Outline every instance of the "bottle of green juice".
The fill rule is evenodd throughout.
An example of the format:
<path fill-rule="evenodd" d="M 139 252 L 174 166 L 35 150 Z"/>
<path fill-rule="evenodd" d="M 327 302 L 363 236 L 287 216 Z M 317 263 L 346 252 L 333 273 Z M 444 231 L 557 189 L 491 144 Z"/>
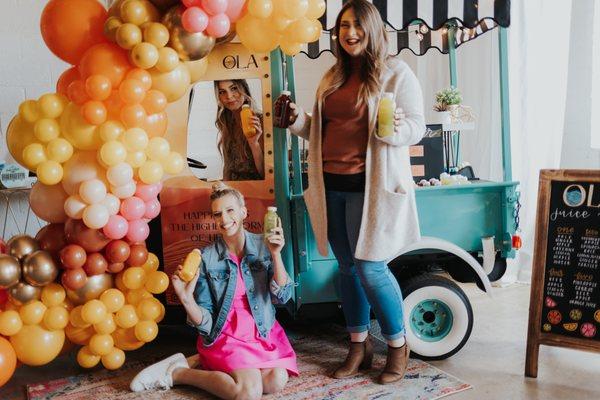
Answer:
<path fill-rule="evenodd" d="M 266 238 L 273 234 L 272 230 L 278 226 L 278 222 L 279 218 L 277 214 L 277 208 L 272 206 L 267 208 L 267 212 L 264 217 L 264 223 L 263 230 L 265 238 Z"/>
<path fill-rule="evenodd" d="M 377 133 L 379 137 L 384 137 L 392 135 L 394 132 L 394 112 L 395 110 L 394 93 L 389 92 L 385 92 L 379 103 L 378 116 L 378 129 Z"/>

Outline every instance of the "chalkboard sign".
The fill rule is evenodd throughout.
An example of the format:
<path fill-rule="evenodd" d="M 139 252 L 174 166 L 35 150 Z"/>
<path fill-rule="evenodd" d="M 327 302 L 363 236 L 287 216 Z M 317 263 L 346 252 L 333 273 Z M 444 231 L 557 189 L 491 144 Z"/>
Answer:
<path fill-rule="evenodd" d="M 566 170 L 542 170 L 540 175 L 531 297 L 525 375 L 533 377 L 537 376 L 537 363 L 540 344 L 576 348 L 582 350 L 600 351 L 600 171 Z"/>

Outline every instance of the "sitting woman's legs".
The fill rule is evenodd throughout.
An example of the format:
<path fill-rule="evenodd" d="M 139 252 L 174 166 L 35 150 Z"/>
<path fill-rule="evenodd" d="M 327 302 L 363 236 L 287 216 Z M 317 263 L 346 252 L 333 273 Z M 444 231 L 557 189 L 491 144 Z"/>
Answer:
<path fill-rule="evenodd" d="M 207 391 L 223 399 L 230 400 L 259 400 L 262 396 L 263 390 L 261 370 L 257 369 L 242 369 L 233 371 L 229 374 L 218 371 L 209 371 L 197 369 L 185 368 L 179 368 L 174 370 L 172 375 L 174 384 L 183 384 L 193 386 Z"/>
<path fill-rule="evenodd" d="M 271 394 L 279 392 L 283 390 L 288 381 L 289 377 L 287 370 L 284 368 L 279 367 L 275 368 L 263 369 L 261 370 L 262 380 L 263 394 Z"/>

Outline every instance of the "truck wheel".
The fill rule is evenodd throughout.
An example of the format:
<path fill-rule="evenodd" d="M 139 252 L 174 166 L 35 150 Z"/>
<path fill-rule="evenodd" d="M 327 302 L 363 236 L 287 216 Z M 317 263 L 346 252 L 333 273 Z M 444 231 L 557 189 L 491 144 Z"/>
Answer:
<path fill-rule="evenodd" d="M 425 360 L 439 360 L 447 358 L 459 351 L 466 343 L 471 333 L 473 324 L 473 312 L 469 300 L 460 287 L 450 280 L 441 276 L 432 274 L 422 274 L 407 281 L 402 285 L 404 298 L 404 317 L 407 341 L 413 354 L 418 358 Z"/>

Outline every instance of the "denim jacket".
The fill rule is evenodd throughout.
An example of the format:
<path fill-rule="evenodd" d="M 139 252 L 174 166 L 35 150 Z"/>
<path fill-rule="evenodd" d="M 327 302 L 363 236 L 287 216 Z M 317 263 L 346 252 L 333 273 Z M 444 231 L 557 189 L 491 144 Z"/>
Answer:
<path fill-rule="evenodd" d="M 202 262 L 198 281 L 194 293 L 196 303 L 200 306 L 202 313 L 202 322 L 196 326 L 199 333 L 202 337 L 204 346 L 211 346 L 221 333 L 230 310 L 232 303 L 237 281 L 237 265 L 230 257 L 227 247 L 222 238 L 218 237 L 216 241 L 202 250 Z M 293 283 L 288 275 L 287 282 L 284 286 L 279 286 L 273 278 L 272 258 L 262 235 L 252 233 L 245 231 L 245 252 L 240 264 L 241 271 L 246 287 L 246 293 L 250 307 L 257 329 L 262 337 L 266 337 L 270 331 L 275 321 L 275 309 L 273 304 L 285 304 L 292 296 Z"/>

